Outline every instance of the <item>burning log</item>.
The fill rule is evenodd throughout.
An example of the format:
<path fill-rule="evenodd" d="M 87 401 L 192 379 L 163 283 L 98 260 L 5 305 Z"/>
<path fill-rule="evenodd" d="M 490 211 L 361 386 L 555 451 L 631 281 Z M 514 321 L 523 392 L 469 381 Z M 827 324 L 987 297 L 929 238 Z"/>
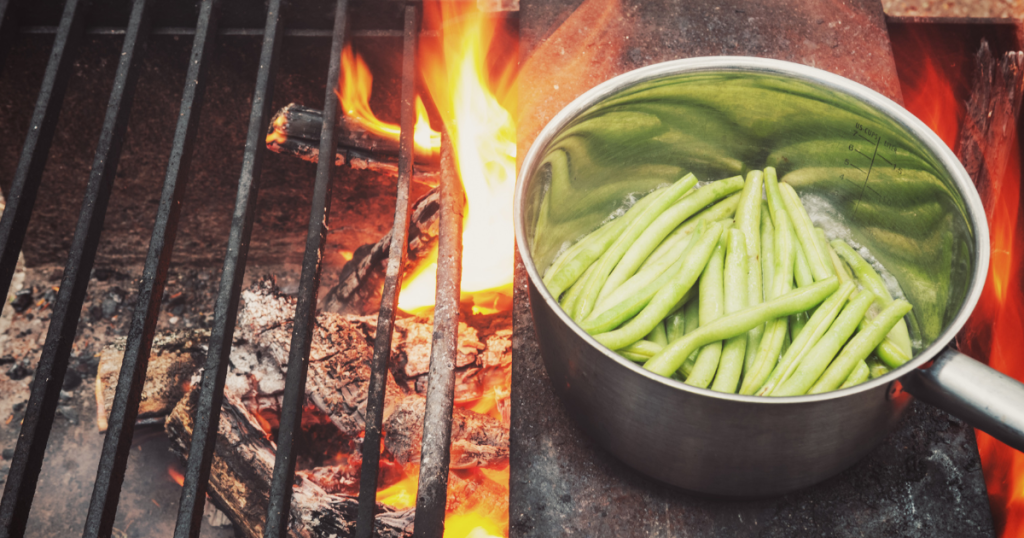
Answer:
<path fill-rule="evenodd" d="M 322 305 L 325 311 L 343 314 L 366 314 L 379 310 L 380 297 L 393 231 L 389 231 L 378 242 L 361 246 L 354 253 L 352 258 L 343 267 L 339 276 L 339 283 L 325 295 Z M 428 259 L 436 247 L 438 235 L 439 193 L 436 188 L 417 200 L 412 209 L 408 235 L 406 275 L 415 270 L 418 264 Z"/>
<path fill-rule="evenodd" d="M 311 350 L 302 433 L 291 510 L 291 534 L 298 536 L 352 535 L 357 503 L 360 446 L 365 419 L 366 394 L 376 317 L 318 314 Z M 294 299 L 280 294 L 271 279 L 263 279 L 244 292 L 227 379 L 209 488 L 211 497 L 245 536 L 261 536 L 275 454 L 275 437 L 289 349 Z M 397 319 L 392 348 L 392 368 L 386 381 L 384 454 L 380 482 L 385 488 L 415 473 L 408 470 L 417 463 L 422 435 L 424 362 L 429 355 L 430 321 L 419 318 Z M 478 506 L 501 493 L 502 486 L 488 480 L 462 484 L 455 474 L 479 473 L 481 468 L 502 469 L 508 465 L 507 411 L 496 417 L 457 407 L 452 429 L 453 485 L 449 507 Z M 478 320 L 491 336 L 481 341 L 475 328 L 460 323 L 458 364 L 465 379 L 509 376 L 511 320 L 507 313 Z M 187 458 L 199 390 L 190 390 L 167 418 L 166 428 L 175 452 Z M 414 510 L 380 504 L 375 536 L 397 537 L 410 535 Z M 468 402 L 480 397 L 480 383 L 465 382 L 461 398 Z M 498 410 L 509 408 L 507 397 L 495 398 Z"/>
<path fill-rule="evenodd" d="M 1009 161 L 1007 151 L 1017 151 L 1017 145 L 1011 142 L 1016 133 L 1016 122 L 1019 115 L 1024 84 L 1024 52 L 1008 52 L 1000 60 L 994 57 L 987 42 L 983 39 L 976 57 L 977 63 L 970 98 L 960 135 L 958 156 L 979 189 L 982 199 L 986 201 L 993 199 L 985 190 L 999 183 L 993 179 L 1002 178 Z"/>
<path fill-rule="evenodd" d="M 335 161 L 338 166 L 348 163 L 354 169 L 368 169 L 393 176 L 397 175 L 398 153 L 398 140 L 379 136 L 366 129 L 359 119 L 341 115 Z M 267 148 L 275 152 L 293 156 L 314 163 L 319 159 L 320 134 L 323 122 L 322 111 L 291 103 L 277 112 L 271 122 L 266 139 Z M 436 156 L 418 156 L 414 171 L 414 180 L 433 185 L 438 183 L 438 160 Z"/>

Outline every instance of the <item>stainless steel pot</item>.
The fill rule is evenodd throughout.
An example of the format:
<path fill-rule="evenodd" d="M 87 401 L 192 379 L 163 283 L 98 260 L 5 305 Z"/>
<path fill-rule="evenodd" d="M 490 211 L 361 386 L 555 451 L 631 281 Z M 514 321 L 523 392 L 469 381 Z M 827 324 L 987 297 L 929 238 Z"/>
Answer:
<path fill-rule="evenodd" d="M 641 472 L 684 489 L 716 495 L 753 497 L 780 494 L 814 484 L 847 468 L 880 443 L 901 416 L 912 395 L 952 412 L 1018 449 L 1024 449 L 1024 386 L 948 347 L 978 301 L 989 264 L 989 236 L 981 201 L 966 171 L 940 139 L 903 108 L 870 89 L 836 75 L 802 65 L 758 58 L 716 57 L 681 60 L 650 66 L 613 78 L 579 97 L 552 119 L 533 144 L 521 167 L 515 199 L 515 222 L 518 247 L 530 278 L 530 298 L 541 350 L 551 382 L 577 423 L 612 454 Z M 653 374 L 603 347 L 572 322 L 541 283 L 541 276 L 558 252 L 639 196 L 690 171 L 706 181 L 723 178 L 768 165 L 776 166 L 781 179 L 793 183 L 818 224 L 865 247 L 894 276 L 893 291 L 908 298 L 915 308 L 907 318 L 915 341 L 915 358 L 902 368 L 856 387 L 815 396 L 769 398 L 729 395 L 696 388 Z M 569 179 L 552 181 L 547 157 L 564 151 L 570 162 Z"/>

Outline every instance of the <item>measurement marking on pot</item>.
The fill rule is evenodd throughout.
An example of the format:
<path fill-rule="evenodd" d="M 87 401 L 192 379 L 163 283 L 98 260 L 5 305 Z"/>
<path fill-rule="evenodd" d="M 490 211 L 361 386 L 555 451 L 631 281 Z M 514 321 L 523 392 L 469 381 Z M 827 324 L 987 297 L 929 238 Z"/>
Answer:
<path fill-rule="evenodd" d="M 871 191 L 875 196 L 883 197 L 882 193 L 868 185 L 878 159 L 885 162 L 898 175 L 903 175 L 903 170 L 894 161 L 884 156 L 883 152 L 879 151 L 880 147 L 892 152 L 894 158 L 899 155 L 899 150 L 896 144 L 883 139 L 881 135 L 870 128 L 856 122 L 853 135 L 873 145 L 870 155 L 861 150 L 858 143 L 852 143 L 848 145 L 848 150 L 861 156 L 868 160 L 866 170 L 853 162 L 848 158 L 843 161 L 845 165 L 865 175 L 863 181 L 859 182 L 847 177 L 847 174 L 841 174 L 840 179 L 859 186 L 860 191 L 853 209 L 855 214 L 867 190 Z"/>

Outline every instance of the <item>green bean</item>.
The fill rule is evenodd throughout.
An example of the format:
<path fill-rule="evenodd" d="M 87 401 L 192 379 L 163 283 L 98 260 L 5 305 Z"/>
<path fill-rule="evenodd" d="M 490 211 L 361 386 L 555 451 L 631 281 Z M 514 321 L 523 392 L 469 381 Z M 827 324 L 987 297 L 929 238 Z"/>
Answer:
<path fill-rule="evenodd" d="M 588 279 L 594 274 L 595 266 L 591 265 L 583 274 L 563 295 L 560 304 L 564 312 L 570 316 L 574 321 L 579 321 L 576 316 L 576 306 L 580 295 L 585 287 Z"/>
<path fill-rule="evenodd" d="M 696 177 L 692 174 L 688 174 L 671 186 L 623 229 L 622 233 L 595 263 L 599 264 L 598 268 L 579 299 L 579 310 L 581 317 L 586 318 L 594 308 L 600 291 L 603 287 L 608 276 L 629 248 L 652 222 L 696 184 Z"/>
<path fill-rule="evenodd" d="M 747 308 L 747 257 L 743 232 L 735 228 L 729 230 L 724 272 L 724 289 L 725 315 L 733 314 Z M 742 371 L 747 339 L 745 334 L 726 339 L 723 347 L 719 365 L 711 389 L 719 392 L 730 393 L 736 392 Z"/>
<path fill-rule="evenodd" d="M 644 363 L 651 359 L 647 355 L 636 353 L 621 350 L 616 353 L 618 353 L 625 358 L 632 361 L 640 363 Z"/>
<path fill-rule="evenodd" d="M 881 277 L 870 264 L 845 242 L 837 239 L 831 243 L 838 255 L 850 265 L 861 284 L 878 296 L 880 306 L 887 307 L 893 300 Z M 905 321 L 901 318 L 895 326 L 889 338 L 901 348 L 905 355 L 909 356 L 913 354 L 909 332 Z"/>
<path fill-rule="evenodd" d="M 699 309 L 700 325 L 705 326 L 718 319 L 724 314 L 725 307 L 724 282 L 724 260 L 727 241 L 720 240 L 700 277 L 699 288 Z M 701 348 L 696 359 L 694 368 L 687 377 L 686 384 L 706 389 L 711 383 L 717 370 L 722 351 L 722 341 L 715 341 L 708 344 Z"/>
<path fill-rule="evenodd" d="M 874 351 L 879 360 L 883 363 L 891 370 L 898 368 L 910 360 L 912 357 L 904 353 L 902 349 L 888 337 L 882 341 Z M 868 320 L 866 317 L 859 326 L 859 330 L 865 330 Z"/>
<path fill-rule="evenodd" d="M 803 287 L 809 285 L 814 282 L 813 276 L 810 271 L 805 253 L 802 246 L 796 237 L 794 231 L 794 245 L 796 256 L 794 268 L 794 275 L 798 286 Z"/>
<path fill-rule="evenodd" d="M 831 246 L 822 230 L 818 229 L 819 233 L 819 238 L 825 250 L 826 248 L 835 271 L 841 282 L 852 281 L 852 277 L 847 269 L 846 265 Z"/>
<path fill-rule="evenodd" d="M 580 323 L 581 328 L 591 334 L 605 333 L 614 329 L 642 311 L 651 301 L 678 273 L 683 267 L 696 244 L 700 241 L 702 233 L 698 232 L 692 235 L 688 244 L 678 259 L 674 262 L 672 266 L 656 278 L 648 282 L 641 288 L 631 295 L 625 296 L 619 303 L 605 305 L 604 310 L 596 312 Z M 698 231 L 703 230 L 702 225 L 698 225 Z"/>
<path fill-rule="evenodd" d="M 761 253 L 760 251 L 763 300 L 770 300 L 774 298 L 773 291 L 774 274 L 776 265 L 775 260 L 775 231 L 766 202 L 762 201 L 761 220 L 760 228 L 761 234 Z M 743 373 L 743 377 L 747 376 L 754 366 L 760 347 L 764 342 L 768 329 L 774 325 L 770 320 L 761 330 L 761 335 L 756 346 L 752 349 L 748 338 L 748 346 L 745 350 L 745 357 Z"/>
<path fill-rule="evenodd" d="M 666 328 L 666 335 L 669 343 L 681 337 L 686 334 L 685 323 L 685 318 L 686 305 L 681 309 L 671 314 L 664 320 Z"/>
<path fill-rule="evenodd" d="M 842 389 L 854 386 L 862 383 L 866 381 L 870 378 L 870 369 L 863 359 L 857 363 L 853 370 L 846 379 L 840 386 L 839 389 Z"/>
<path fill-rule="evenodd" d="M 641 266 L 641 270 L 644 265 L 663 256 L 674 244 L 688 236 L 694 230 L 699 219 L 703 219 L 709 223 L 721 221 L 725 219 L 731 219 L 735 213 L 742 193 L 734 193 L 706 209 L 689 218 L 669 234 Z"/>
<path fill-rule="evenodd" d="M 833 275 L 831 264 L 827 258 L 827 254 L 821 251 L 813 231 L 813 226 L 807 213 L 795 190 L 788 183 L 780 183 L 779 188 L 782 199 L 793 223 L 797 238 L 803 247 L 811 273 L 816 281 Z"/>
<path fill-rule="evenodd" d="M 885 338 L 887 333 L 913 308 L 909 302 L 898 298 L 884 308 L 876 317 L 871 320 L 865 330 L 860 331 L 848 342 L 839 355 L 811 388 L 808 394 L 815 394 L 834 390 L 847 378 L 858 363 L 863 361 Z"/>
<path fill-rule="evenodd" d="M 786 214 L 788 218 L 793 219 L 788 214 L 780 194 L 777 175 L 774 167 L 769 166 L 764 169 L 764 181 L 766 197 L 773 223 L 778 226 L 779 214 Z"/>
<path fill-rule="evenodd" d="M 866 363 L 869 368 L 870 374 L 870 378 L 874 379 L 886 374 L 891 370 L 876 356 L 871 356 L 866 359 Z"/>
<path fill-rule="evenodd" d="M 762 287 L 764 299 L 769 300 L 774 298 L 774 274 L 776 265 L 775 258 L 775 227 L 768 211 L 765 211 L 767 204 L 763 203 L 761 218 L 761 247 Z"/>
<path fill-rule="evenodd" d="M 686 329 L 683 335 L 691 333 L 695 331 L 699 328 L 699 301 L 695 299 L 686 305 L 686 309 L 684 312 Z M 673 373 L 673 377 L 683 381 L 688 377 L 689 373 L 691 373 L 700 349 L 694 349 L 686 359 L 682 367 Z"/>
<path fill-rule="evenodd" d="M 699 221 L 694 228 L 698 230 L 698 234 L 691 234 L 688 241 L 681 241 L 656 263 L 649 265 L 621 285 L 614 292 L 599 300 L 591 313 L 589 318 L 595 318 L 614 306 L 628 300 L 636 300 L 639 294 L 657 290 L 650 290 L 650 285 L 672 267 L 679 264 L 681 259 L 685 256 L 704 227 Z"/>
<path fill-rule="evenodd" d="M 643 339 L 663 346 L 668 344 L 665 324 L 663 321 L 654 326 L 656 327 Z"/>
<path fill-rule="evenodd" d="M 691 352 L 712 341 L 728 339 L 742 334 L 767 321 L 808 309 L 819 304 L 838 287 L 838 280 L 834 278 L 826 279 L 804 288 L 798 288 L 780 297 L 723 317 L 708 325 L 686 335 L 668 346 L 644 365 L 645 369 L 667 377 L 679 368 Z"/>
<path fill-rule="evenodd" d="M 666 237 L 685 220 L 720 199 L 742 189 L 744 180 L 740 175 L 729 178 L 715 181 L 684 196 L 654 219 L 630 245 L 607 278 L 598 296 L 598 300 L 608 295 L 635 273 L 640 266 Z"/>
<path fill-rule="evenodd" d="M 829 329 L 798 365 L 790 377 L 781 384 L 772 392 L 772 396 L 795 396 L 805 394 L 815 383 L 832 361 L 836 354 L 853 333 L 875 298 L 869 291 L 862 291 L 846 305 Z M 846 378 L 845 374 L 839 382 Z"/>
<path fill-rule="evenodd" d="M 695 299 L 688 304 L 684 312 L 685 320 L 685 335 L 696 331 L 699 327 L 699 301 Z M 692 367 L 696 360 L 699 350 L 695 348 L 686 359 L 684 366 L 688 365 L 688 368 L 681 368 L 680 370 L 687 374 L 692 371 Z M 686 379 L 684 374 L 683 380 Z"/>
<path fill-rule="evenodd" d="M 664 194 L 666 189 L 658 189 L 639 200 L 620 217 L 613 219 L 580 240 L 576 244 L 583 244 L 571 259 L 567 258 L 553 270 L 551 266 L 546 272 L 543 281 L 547 289 L 554 297 L 558 297 L 570 286 L 577 281 L 586 270 L 605 253 L 608 248 L 615 242 L 628 225 Z"/>
<path fill-rule="evenodd" d="M 847 300 L 857 287 L 853 282 L 843 284 L 816 309 L 801 332 L 793 341 L 791 345 L 780 360 L 767 381 L 756 394 L 771 396 L 774 389 L 789 378 L 803 359 L 827 331 L 844 306 Z"/>
<path fill-rule="evenodd" d="M 795 339 L 805 327 L 811 313 L 813 312 L 803 312 L 801 313 L 795 314 L 789 317 L 789 337 L 791 341 Z"/>
<path fill-rule="evenodd" d="M 670 312 L 669 316 L 673 316 L 672 315 L 682 311 L 685 306 L 690 300 L 696 296 L 696 288 L 691 288 L 677 303 Z M 668 329 L 667 323 L 665 328 Z"/>
<path fill-rule="evenodd" d="M 781 317 L 768 324 L 751 369 L 745 374 L 739 394 L 750 395 L 758 391 L 768 379 L 775 366 L 788 335 L 788 317 Z M 792 286 L 795 252 L 790 218 L 780 204 L 775 215 L 776 219 L 775 247 L 776 263 L 772 288 L 772 298 L 781 296 L 790 291 Z M 766 174 L 766 187 L 771 193 L 773 180 L 770 175 Z M 776 195 L 778 190 L 775 186 Z"/>
<path fill-rule="evenodd" d="M 596 340 L 610 349 L 619 349 L 639 340 L 667 315 L 680 299 L 693 285 L 703 270 L 716 246 L 723 231 L 721 225 L 716 223 L 710 227 L 697 241 L 684 260 L 683 266 L 665 286 L 661 288 L 640 313 L 617 329 L 593 336 Z"/>
<path fill-rule="evenodd" d="M 748 173 L 746 180 L 736 212 L 735 227 L 743 232 L 746 243 L 746 250 L 748 258 L 748 288 L 747 297 L 748 305 L 752 307 L 763 302 L 761 266 L 761 246 L 760 241 L 761 205 L 763 185 L 763 173 L 757 169 Z M 763 326 L 751 327 L 747 337 L 747 343 L 745 349 L 745 369 L 752 362 L 764 330 Z"/>
<path fill-rule="evenodd" d="M 798 287 L 810 285 L 814 281 L 802 247 L 794 232 L 793 243 L 796 256 L 794 266 L 794 276 Z M 790 336 L 794 341 L 806 325 L 813 312 L 808 311 L 795 314 L 790 317 Z"/>
<path fill-rule="evenodd" d="M 665 345 L 645 340 L 640 340 L 618 351 L 621 352 L 626 352 L 635 354 L 644 355 L 649 358 L 661 351 Z"/>
<path fill-rule="evenodd" d="M 776 259 L 776 267 L 774 274 L 777 280 L 773 280 L 773 296 L 778 296 L 791 290 L 792 288 L 797 247 L 796 246 L 795 233 L 792 223 L 792 218 L 786 209 L 782 200 L 774 168 L 768 167 L 765 172 L 765 186 L 768 202 L 776 232 L 774 240 L 774 252 Z"/>
<path fill-rule="evenodd" d="M 662 243 L 641 265 L 637 272 L 638 275 L 652 265 L 663 263 L 667 260 L 671 260 L 676 259 L 671 250 L 689 238 L 696 226 L 697 222 L 704 219 L 708 224 L 717 223 L 721 223 L 724 229 L 728 229 L 734 226 L 734 220 L 730 217 L 718 219 L 705 218 L 706 211 L 693 216 L 677 228 L 675 232 L 665 239 Z M 685 228 L 684 232 L 676 233 Z M 637 277 L 636 273 L 630 280 Z M 733 194 L 734 198 L 739 194 Z"/>

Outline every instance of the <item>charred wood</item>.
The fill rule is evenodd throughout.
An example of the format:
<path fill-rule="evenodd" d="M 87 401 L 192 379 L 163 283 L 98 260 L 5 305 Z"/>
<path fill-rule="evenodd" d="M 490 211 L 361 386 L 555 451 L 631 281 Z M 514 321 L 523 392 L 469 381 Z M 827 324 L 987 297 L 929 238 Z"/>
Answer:
<path fill-rule="evenodd" d="M 324 311 L 345 314 L 367 314 L 378 310 L 393 231 L 390 231 L 375 243 L 363 245 L 354 252 L 353 256 L 341 269 L 337 284 L 324 297 L 322 307 Z M 436 248 L 438 235 L 439 193 L 435 188 L 417 201 L 412 207 L 409 228 L 405 274 L 409 274 L 430 257 Z"/>
<path fill-rule="evenodd" d="M 359 120 L 341 114 L 335 160 L 338 166 L 346 164 L 355 169 L 367 169 L 391 175 L 397 175 L 398 154 L 398 140 L 377 135 L 371 131 Z M 269 126 L 266 141 L 268 150 L 283 154 L 291 155 L 310 162 L 318 162 L 320 135 L 323 120 L 322 111 L 291 103 L 276 113 Z M 417 163 L 414 167 L 414 181 L 436 185 L 438 181 L 438 160 L 436 156 L 417 155 Z"/>
<path fill-rule="evenodd" d="M 994 199 L 992 190 L 999 187 L 1001 179 L 1006 172 L 1012 152 L 1018 152 L 1015 136 L 1024 85 L 1024 52 L 1009 52 L 999 59 L 993 55 L 987 42 L 983 39 L 976 57 L 977 63 L 965 117 L 960 134 L 958 156 L 977 186 L 985 204 Z"/>
<path fill-rule="evenodd" d="M 209 334 L 207 330 L 190 330 L 158 335 L 153 339 L 150 359 L 140 403 L 137 424 L 160 424 L 189 390 L 192 376 L 202 363 L 206 354 L 206 345 Z M 105 432 L 126 347 L 126 338 L 120 338 L 100 351 L 95 388 L 97 408 L 97 423 L 99 431 Z"/>
<path fill-rule="evenodd" d="M 359 449 L 365 417 L 366 394 L 376 317 L 321 313 L 317 317 L 311 348 L 301 438 L 291 507 L 290 532 L 292 536 L 350 536 L 354 531 L 359 475 Z M 244 291 L 225 388 L 223 407 L 210 482 L 210 496 L 245 536 L 261 536 L 274 457 L 275 439 L 287 364 L 295 300 L 279 293 L 272 279 L 264 278 Z M 430 319 L 399 318 L 392 349 L 392 368 L 386 380 L 384 461 L 379 482 L 385 487 L 402 476 L 404 466 L 418 461 L 425 398 L 417 391 L 422 359 L 431 351 L 419 341 L 430 332 Z M 508 460 L 507 418 L 502 412 L 501 419 L 457 408 L 452 437 L 453 475 L 452 507 L 501 495 L 501 488 L 487 480 L 460 480 L 454 474 L 479 473 L 478 467 L 506 468 Z M 510 355 L 511 318 L 506 314 L 480 317 L 475 328 L 462 324 L 459 331 L 460 369 L 468 387 L 480 386 L 479 380 L 489 375 L 507 376 Z M 166 427 L 176 454 L 187 457 L 198 390 L 190 390 L 167 419 Z M 395 537 L 411 535 L 413 510 L 398 510 L 380 504 L 375 535 Z M 470 401 L 481 396 L 467 389 L 461 397 Z M 476 328 L 482 328 L 493 335 L 481 341 Z"/>

